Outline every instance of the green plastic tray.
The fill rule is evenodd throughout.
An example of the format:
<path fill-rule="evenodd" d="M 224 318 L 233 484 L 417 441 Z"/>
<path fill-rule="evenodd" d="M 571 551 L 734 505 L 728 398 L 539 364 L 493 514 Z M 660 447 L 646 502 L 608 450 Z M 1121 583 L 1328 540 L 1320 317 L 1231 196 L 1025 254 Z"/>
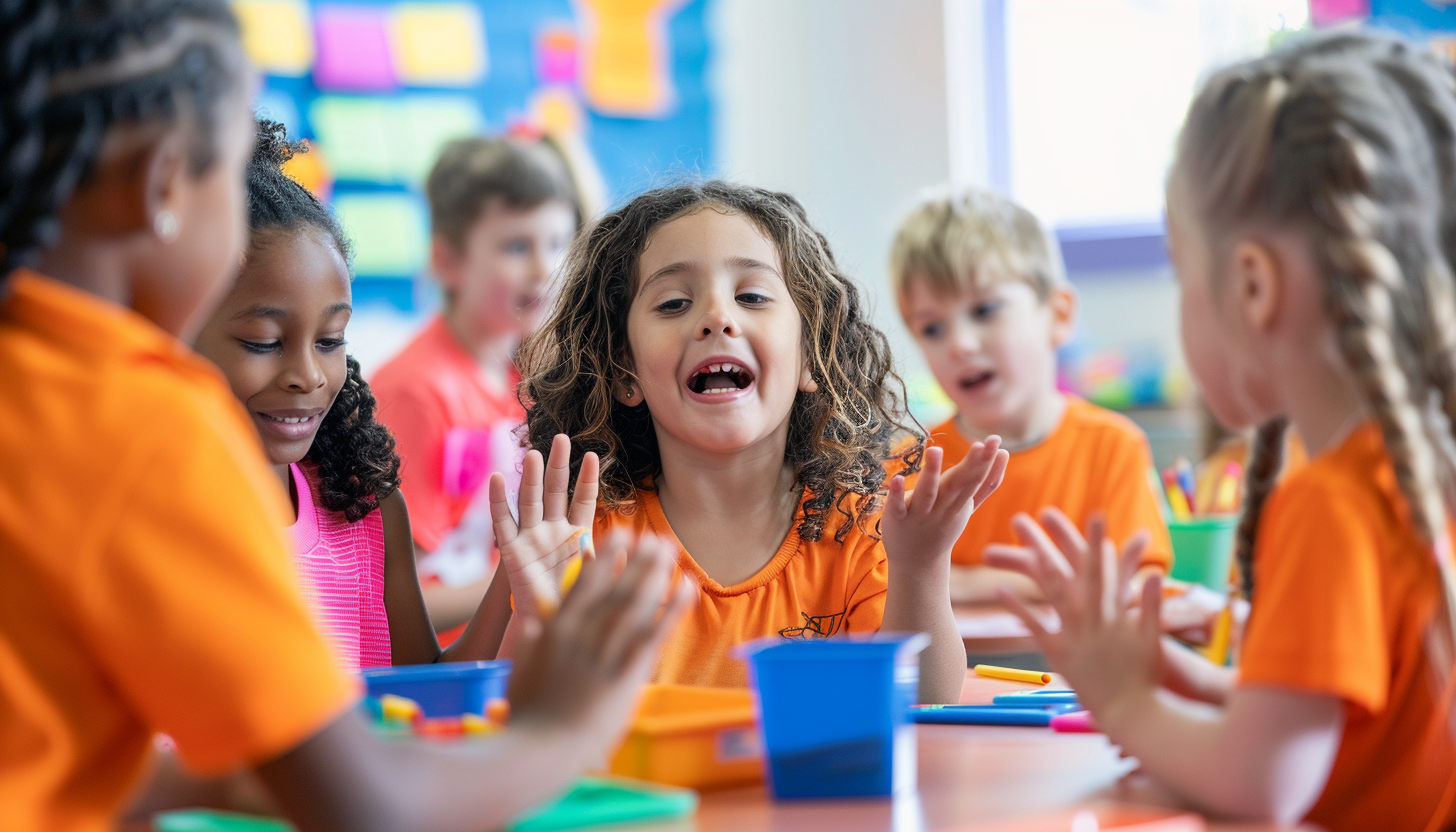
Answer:
<path fill-rule="evenodd" d="M 676 818 L 690 815 L 697 809 L 698 797 L 695 791 L 658 786 L 624 778 L 580 778 L 569 791 L 555 802 L 520 817 L 508 828 L 513 832 L 552 832 L 615 823 Z M 157 832 L 294 832 L 294 826 L 280 820 L 205 810 L 185 810 L 158 815 L 154 823 Z"/>

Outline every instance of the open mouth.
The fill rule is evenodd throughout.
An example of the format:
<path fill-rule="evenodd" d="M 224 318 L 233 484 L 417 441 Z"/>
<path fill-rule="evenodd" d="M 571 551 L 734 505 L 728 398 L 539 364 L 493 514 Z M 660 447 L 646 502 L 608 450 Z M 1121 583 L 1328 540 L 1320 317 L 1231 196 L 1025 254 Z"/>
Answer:
<path fill-rule="evenodd" d="M 737 364 L 729 362 L 707 364 L 697 369 L 687 380 L 688 389 L 695 393 L 706 395 L 718 395 L 734 393 L 747 388 L 755 380 L 751 371 Z"/>
<path fill-rule="evenodd" d="M 959 387 L 965 391 L 976 391 L 982 389 L 994 379 L 996 373 L 988 370 L 961 377 L 959 381 Z"/>

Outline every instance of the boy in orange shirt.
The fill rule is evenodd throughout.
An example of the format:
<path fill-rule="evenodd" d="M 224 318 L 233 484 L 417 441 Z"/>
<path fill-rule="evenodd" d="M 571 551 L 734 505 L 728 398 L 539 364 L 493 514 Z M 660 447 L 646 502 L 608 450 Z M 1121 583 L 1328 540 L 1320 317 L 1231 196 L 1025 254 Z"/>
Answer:
<path fill-rule="evenodd" d="M 1171 542 L 1146 476 L 1153 465 L 1145 437 L 1129 419 L 1056 389 L 1056 350 L 1072 336 L 1076 310 L 1076 293 L 1066 280 L 1056 243 L 1030 212 L 999 195 L 979 190 L 924 199 L 901 224 L 892 249 L 891 274 L 900 310 L 936 378 L 958 409 L 955 416 L 930 431 L 929 443 L 944 449 L 946 465 L 962 458 L 973 440 L 999 434 L 1012 456 L 999 494 L 977 513 L 953 548 L 952 596 L 956 601 L 989 600 L 998 586 L 1007 585 L 1027 596 L 1036 592 L 1023 576 L 982 566 L 982 552 L 989 544 L 1014 543 L 1011 518 L 1055 505 L 1080 525 L 1094 512 L 1104 512 L 1111 532 L 1121 540 L 1144 530 L 1151 536 L 1142 564 L 1166 569 L 1171 562 Z"/>
<path fill-rule="evenodd" d="M 449 643 L 476 610 L 487 588 L 493 543 L 488 508 L 457 464 L 471 441 L 489 450 L 491 468 L 512 475 L 517 471 L 518 442 L 511 433 L 526 417 L 517 397 L 514 356 L 522 338 L 533 330 L 546 306 L 548 280 L 583 219 L 575 183 L 563 156 L 545 142 L 511 138 L 464 138 L 446 145 L 427 180 L 433 234 L 432 270 L 444 293 L 444 307 L 398 355 L 378 370 L 370 382 L 379 404 L 378 418 L 395 434 L 401 461 L 402 490 L 408 504 L 427 608 L 443 643 Z M 475 486 L 485 483 L 483 474 L 473 477 Z"/>

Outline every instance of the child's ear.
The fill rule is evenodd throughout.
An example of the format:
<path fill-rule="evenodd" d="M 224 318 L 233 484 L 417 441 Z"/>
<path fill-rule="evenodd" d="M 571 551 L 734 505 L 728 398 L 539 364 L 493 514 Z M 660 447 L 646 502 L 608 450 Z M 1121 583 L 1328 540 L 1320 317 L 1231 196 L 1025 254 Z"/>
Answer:
<path fill-rule="evenodd" d="M 799 381 L 798 389 L 803 392 L 810 393 L 815 392 L 820 388 L 807 362 L 803 362 L 801 369 L 801 375 Z"/>
<path fill-rule="evenodd" d="M 618 402 L 629 407 L 635 407 L 645 402 L 644 394 L 638 381 L 630 372 L 625 379 L 614 386 L 613 395 Z"/>
<path fill-rule="evenodd" d="M 464 265 L 464 254 L 451 242 L 439 234 L 433 234 L 431 246 L 431 268 L 436 277 L 441 288 L 447 295 L 457 292 L 463 279 Z"/>
<path fill-rule="evenodd" d="M 1078 304 L 1078 298 L 1075 288 L 1068 284 L 1062 284 L 1051 289 L 1046 302 L 1051 314 L 1051 328 L 1052 346 L 1059 349 L 1069 343 L 1074 335 Z"/>
<path fill-rule="evenodd" d="M 180 209 L 181 195 L 188 177 L 187 150 L 180 133 L 173 132 L 148 149 L 145 154 L 142 211 L 139 219 L 155 238 L 164 243 L 171 243 L 179 237 L 184 212 Z"/>
<path fill-rule="evenodd" d="M 1245 239 L 1236 245 L 1231 256 L 1233 296 L 1239 312 L 1245 323 L 1256 332 L 1267 330 L 1273 323 L 1277 315 L 1285 277 L 1283 263 L 1273 250 L 1262 242 Z"/>

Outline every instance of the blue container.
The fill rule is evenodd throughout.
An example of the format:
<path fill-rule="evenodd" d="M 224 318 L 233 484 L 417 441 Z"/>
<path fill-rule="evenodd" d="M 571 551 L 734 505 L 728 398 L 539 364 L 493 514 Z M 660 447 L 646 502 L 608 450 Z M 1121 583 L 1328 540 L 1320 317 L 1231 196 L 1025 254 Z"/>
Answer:
<path fill-rule="evenodd" d="M 740 651 L 749 661 L 757 698 L 773 794 L 778 799 L 884 796 L 915 791 L 916 737 L 908 714 L 917 697 L 919 668 L 918 655 L 931 641 L 927 634 L 876 634 L 872 636 L 789 642 L 776 637 L 741 645 Z"/>
<path fill-rule="evenodd" d="M 488 700 L 505 697 L 511 662 L 507 660 L 474 662 L 448 662 L 435 664 L 366 669 L 361 672 L 370 696 L 389 694 L 409 698 L 419 704 L 426 717 L 450 717 L 468 713 L 483 714 Z"/>

